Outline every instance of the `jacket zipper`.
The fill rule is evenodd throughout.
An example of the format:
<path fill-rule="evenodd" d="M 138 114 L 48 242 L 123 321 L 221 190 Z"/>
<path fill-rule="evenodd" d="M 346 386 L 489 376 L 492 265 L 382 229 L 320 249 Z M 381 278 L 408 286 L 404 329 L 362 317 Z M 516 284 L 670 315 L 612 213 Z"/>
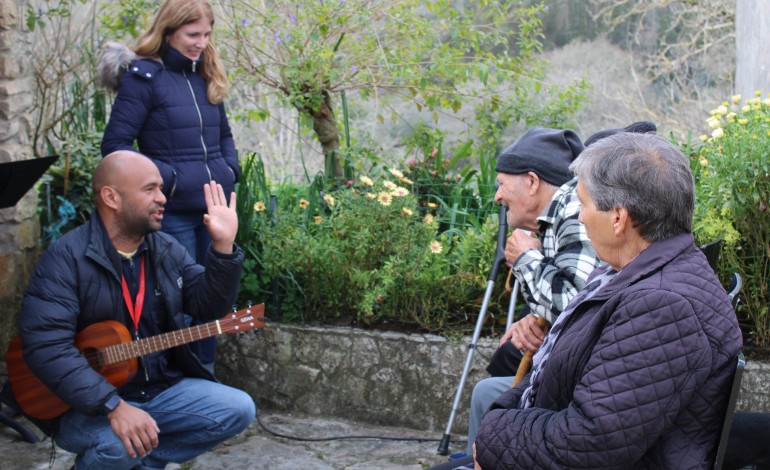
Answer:
<path fill-rule="evenodd" d="M 207 171 L 209 182 L 213 179 L 210 169 L 208 166 L 208 154 L 207 147 L 204 140 L 204 125 L 201 112 L 197 103 L 196 95 L 188 77 L 185 71 L 183 70 L 183 75 L 188 85 L 189 90 L 190 90 L 194 105 L 199 118 L 200 128 L 200 139 L 204 154 L 204 165 Z"/>

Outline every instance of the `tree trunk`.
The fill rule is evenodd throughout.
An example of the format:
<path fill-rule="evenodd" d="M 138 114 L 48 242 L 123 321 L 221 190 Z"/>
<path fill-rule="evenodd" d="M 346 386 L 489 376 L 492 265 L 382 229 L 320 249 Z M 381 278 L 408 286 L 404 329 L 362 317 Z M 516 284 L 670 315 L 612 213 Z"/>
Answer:
<path fill-rule="evenodd" d="M 770 57 L 767 53 L 766 45 L 770 42 L 770 13 L 766 0 L 737 0 L 736 7 L 736 69 L 735 92 L 746 98 L 753 97 L 756 90 L 762 90 L 766 93 L 770 91 Z"/>
<path fill-rule="evenodd" d="M 321 145 L 326 164 L 326 168 L 333 168 L 334 176 L 339 177 L 343 177 L 343 171 L 338 152 L 340 143 L 339 130 L 335 119 L 331 101 L 331 96 L 326 92 L 324 99 L 317 110 L 309 110 L 309 114 L 313 119 L 313 123 L 314 130 Z"/>

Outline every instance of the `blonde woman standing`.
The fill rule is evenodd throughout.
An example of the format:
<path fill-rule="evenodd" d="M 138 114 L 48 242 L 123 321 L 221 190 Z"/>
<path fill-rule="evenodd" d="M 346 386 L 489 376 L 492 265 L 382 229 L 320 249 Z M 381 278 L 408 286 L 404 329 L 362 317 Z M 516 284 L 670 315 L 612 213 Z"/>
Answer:
<path fill-rule="evenodd" d="M 211 40 L 212 30 L 215 20 L 211 6 L 204 0 L 167 0 L 160 8 L 150 29 L 143 34 L 132 49 L 117 43 L 107 43 L 98 66 L 101 83 L 117 92 L 101 147 L 103 157 L 120 150 L 134 150 L 135 141 L 139 151 L 156 163 L 163 180 L 163 191 L 168 200 L 161 229 L 178 239 L 199 264 L 204 264 L 212 243 L 202 221 L 206 208 L 202 190 L 203 185 L 213 180 L 222 185 L 226 194 L 232 192 L 240 172 L 235 146 L 223 103 L 227 93 L 228 84 L 224 68 Z M 194 344 L 193 348 L 206 367 L 213 367 L 215 342 Z"/>

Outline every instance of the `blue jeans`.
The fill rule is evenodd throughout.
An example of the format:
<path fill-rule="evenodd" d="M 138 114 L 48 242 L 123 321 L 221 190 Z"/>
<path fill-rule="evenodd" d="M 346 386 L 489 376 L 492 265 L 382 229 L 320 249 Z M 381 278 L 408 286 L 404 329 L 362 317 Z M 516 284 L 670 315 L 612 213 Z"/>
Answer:
<path fill-rule="evenodd" d="M 63 415 L 55 443 L 64 450 L 77 454 L 75 469 L 116 470 L 129 469 L 140 464 L 144 469 L 163 469 L 168 462 L 182 463 L 204 453 L 247 428 L 255 418 L 255 406 L 250 396 L 244 392 L 222 384 L 201 379 L 186 378 L 146 403 L 128 402 L 150 414 L 160 429 L 158 446 L 145 457 L 131 458 L 121 441 L 113 431 L 106 416 L 88 416 L 74 410 L 69 411 Z"/>
<path fill-rule="evenodd" d="M 211 239 L 207 230 L 203 222 L 203 213 L 175 213 L 165 212 L 162 224 L 162 231 L 176 238 L 188 251 L 198 264 L 204 264 L 207 251 L 211 243 Z"/>
<path fill-rule="evenodd" d="M 515 376 L 510 377 L 490 377 L 480 380 L 474 387 L 472 394 L 469 421 L 468 440 L 466 452 L 470 456 L 474 455 L 472 448 L 482 419 L 493 402 L 503 393 L 512 387 Z"/>
<path fill-rule="evenodd" d="M 203 214 L 170 213 L 165 212 L 161 230 L 176 238 L 188 251 L 198 264 L 205 265 L 206 254 L 211 242 L 210 236 L 203 222 Z M 211 337 L 188 344 L 191 350 L 207 368 L 213 372 L 216 352 L 216 337 Z M 188 324 L 197 325 L 196 321 Z"/>

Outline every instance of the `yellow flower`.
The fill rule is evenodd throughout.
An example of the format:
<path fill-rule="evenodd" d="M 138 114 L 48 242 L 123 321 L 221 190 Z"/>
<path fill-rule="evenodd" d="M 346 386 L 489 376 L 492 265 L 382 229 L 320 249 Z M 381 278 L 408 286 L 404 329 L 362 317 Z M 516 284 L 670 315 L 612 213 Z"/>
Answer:
<path fill-rule="evenodd" d="M 404 177 L 403 173 L 396 169 L 389 169 L 389 172 L 395 177 L 400 179 Z"/>
<path fill-rule="evenodd" d="M 429 247 L 431 252 L 435 254 L 439 254 L 442 252 L 443 248 L 440 242 L 436 240 L 434 240 L 430 242 L 430 246 Z"/>
<path fill-rule="evenodd" d="M 735 94 L 737 95 L 733 95 L 731 99 L 732 99 L 732 103 L 737 105 L 738 104 L 739 104 L 742 98 L 743 97 L 739 94 Z"/>
<path fill-rule="evenodd" d="M 427 206 L 431 209 L 434 209 L 438 207 L 438 203 L 428 202 Z"/>
<path fill-rule="evenodd" d="M 387 189 L 392 190 L 396 188 L 397 186 L 397 185 L 390 181 L 385 181 L 383 184 Z"/>
<path fill-rule="evenodd" d="M 432 224 L 434 222 L 434 218 L 432 214 L 426 214 L 424 218 L 423 217 L 423 222 L 428 225 Z"/>
<path fill-rule="evenodd" d="M 754 96 L 758 96 L 757 97 L 762 95 L 762 90 L 755 90 L 754 94 L 756 95 Z"/>
<path fill-rule="evenodd" d="M 727 122 L 733 122 L 737 116 L 738 115 L 734 112 L 731 112 L 726 115 Z"/>
<path fill-rule="evenodd" d="M 709 137 L 705 134 L 704 134 L 700 136 L 700 140 L 703 142 L 705 142 L 708 138 Z"/>
<path fill-rule="evenodd" d="M 752 108 L 748 105 L 745 105 L 741 107 L 742 112 L 749 112 L 751 109 Z"/>
<path fill-rule="evenodd" d="M 367 193 L 366 196 L 367 198 L 372 200 L 376 198 L 377 196 L 375 194 L 371 193 Z"/>
<path fill-rule="evenodd" d="M 299 200 L 299 205 L 301 208 L 305 208 L 309 205 L 309 201 L 307 201 L 307 200 L 303 198 Z"/>
<path fill-rule="evenodd" d="M 742 119 L 738 119 L 738 123 L 744 125 L 748 123 L 748 119 L 746 118 L 740 118 Z"/>
<path fill-rule="evenodd" d="M 712 117 L 708 119 L 707 122 L 710 128 L 715 129 L 719 127 L 720 127 L 720 120 L 716 118 Z"/>
<path fill-rule="evenodd" d="M 404 177 L 399 180 L 404 184 L 411 185 L 413 184 L 413 181 L 405 177 Z"/>
<path fill-rule="evenodd" d="M 708 165 L 708 161 L 704 156 L 700 156 L 699 161 L 699 162 L 701 166 L 705 167 Z"/>
<path fill-rule="evenodd" d="M 323 218 L 320 216 L 314 216 L 314 220 L 316 224 L 320 224 L 322 222 Z"/>
<path fill-rule="evenodd" d="M 334 198 L 330 195 L 326 194 L 328 195 L 324 195 L 323 198 L 327 205 L 332 206 L 334 206 L 335 202 Z"/>
<path fill-rule="evenodd" d="M 377 197 L 378 201 L 384 206 L 388 206 L 391 204 L 392 200 L 392 196 L 390 193 L 386 192 L 381 192 Z"/>
<path fill-rule="evenodd" d="M 770 98 L 767 98 L 763 100 L 763 102 L 765 105 L 769 105 L 770 107 Z"/>
<path fill-rule="evenodd" d="M 366 176 L 361 176 L 360 179 L 361 183 L 367 186 L 373 186 L 374 183 L 372 179 Z"/>
<path fill-rule="evenodd" d="M 720 105 L 716 110 L 716 114 L 720 115 L 724 115 L 727 113 L 727 109 L 726 106 L 722 105 Z"/>
<path fill-rule="evenodd" d="M 724 133 L 723 129 L 721 127 L 717 127 L 711 134 L 712 138 L 717 139 L 723 137 Z"/>
<path fill-rule="evenodd" d="M 413 213 L 413 211 L 405 207 L 403 207 L 402 210 L 402 215 L 407 216 L 411 216 Z"/>
<path fill-rule="evenodd" d="M 260 212 L 265 211 L 266 209 L 265 203 L 261 201 L 257 201 L 253 206 L 255 211 Z"/>
<path fill-rule="evenodd" d="M 406 189 L 402 187 L 397 187 L 390 193 L 395 197 L 403 197 L 408 195 L 409 191 Z"/>

